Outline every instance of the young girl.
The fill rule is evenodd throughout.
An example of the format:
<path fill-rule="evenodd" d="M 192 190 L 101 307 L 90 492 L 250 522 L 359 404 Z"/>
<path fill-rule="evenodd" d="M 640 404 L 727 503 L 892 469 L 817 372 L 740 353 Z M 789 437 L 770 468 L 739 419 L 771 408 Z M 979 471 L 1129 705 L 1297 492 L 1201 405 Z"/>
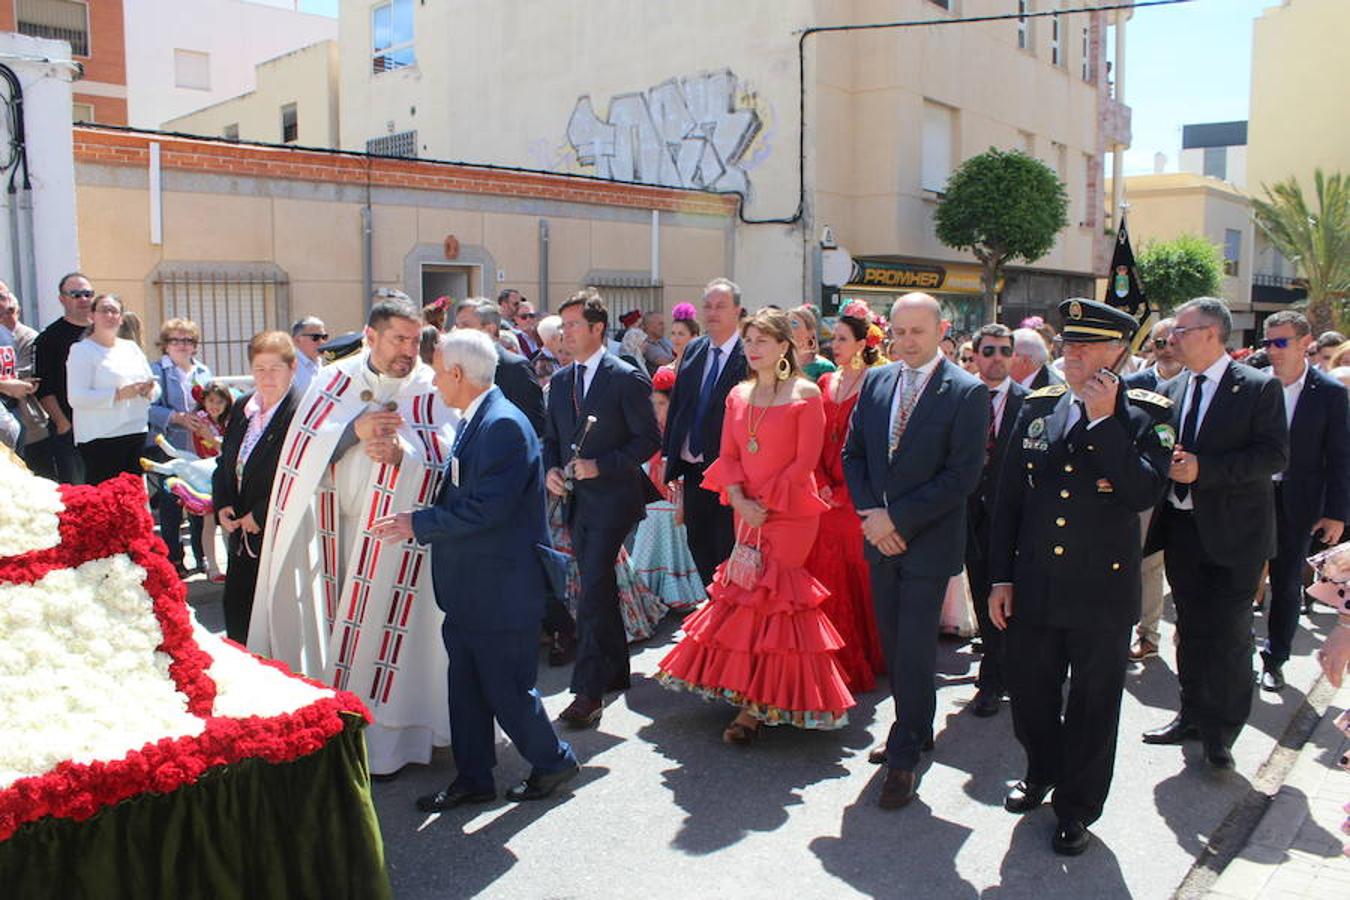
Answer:
<path fill-rule="evenodd" d="M 646 516 L 638 526 L 631 556 L 637 575 L 666 606 L 676 612 L 688 612 L 708 598 L 688 546 L 685 527 L 679 517 L 679 500 L 665 480 L 660 450 L 646 464 L 647 473 L 663 497 L 646 506 Z M 652 401 L 659 426 L 664 432 L 675 375 L 673 368 L 661 367 L 653 377 Z"/>
<path fill-rule="evenodd" d="M 227 423 L 234 401 L 233 395 L 225 385 L 213 382 L 204 388 L 194 387 L 193 392 L 198 405 L 191 415 L 205 426 L 199 430 L 194 428 L 192 434 L 194 452 L 203 459 L 214 457 L 219 454 Z M 206 560 L 206 567 L 209 580 L 214 583 L 223 583 L 226 577 L 219 567 L 216 549 L 216 522 L 214 514 L 202 517 L 202 544 Z"/>

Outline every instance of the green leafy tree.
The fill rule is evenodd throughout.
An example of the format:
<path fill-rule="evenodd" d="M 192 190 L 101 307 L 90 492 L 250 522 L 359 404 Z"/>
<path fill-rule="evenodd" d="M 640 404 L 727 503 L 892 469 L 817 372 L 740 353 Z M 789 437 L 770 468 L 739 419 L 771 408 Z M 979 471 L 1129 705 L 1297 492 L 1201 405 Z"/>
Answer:
<path fill-rule="evenodd" d="M 1331 329 L 1350 292 L 1350 182 L 1339 172 L 1326 177 L 1319 167 L 1314 174 L 1315 208 L 1310 207 L 1297 180 L 1292 177 L 1270 187 L 1263 185 L 1265 199 L 1253 199 L 1254 216 L 1258 226 L 1285 258 L 1295 264 L 1307 287 L 1307 315 L 1315 334 Z"/>
<path fill-rule="evenodd" d="M 937 238 L 949 247 L 972 252 L 981 265 L 986 321 L 993 321 L 997 313 L 995 288 L 1005 263 L 1020 260 L 1030 263 L 1045 255 L 1053 246 L 1059 232 L 1067 225 L 1068 200 L 1064 185 L 1050 167 L 1021 151 L 1004 151 L 992 148 L 963 162 L 950 177 L 935 216 Z"/>
<path fill-rule="evenodd" d="M 1173 239 L 1148 242 L 1141 248 L 1136 261 L 1145 295 L 1152 305 L 1159 307 L 1164 315 L 1180 304 L 1199 296 L 1217 296 L 1221 288 L 1223 273 L 1223 258 L 1219 247 L 1203 237 L 1193 234 L 1183 234 Z"/>

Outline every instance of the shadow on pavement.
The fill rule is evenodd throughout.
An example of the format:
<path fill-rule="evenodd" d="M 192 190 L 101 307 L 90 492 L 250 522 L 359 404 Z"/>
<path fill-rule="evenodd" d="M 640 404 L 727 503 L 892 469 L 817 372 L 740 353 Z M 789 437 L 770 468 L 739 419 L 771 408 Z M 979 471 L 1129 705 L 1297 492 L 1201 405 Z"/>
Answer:
<path fill-rule="evenodd" d="M 1000 865 L 1000 882 L 983 891 L 982 897 L 992 900 L 1019 900 L 1023 898 L 1058 897 L 1090 897 L 1096 900 L 1131 897 L 1115 853 L 1095 833 L 1088 849 L 1079 857 L 1056 856 L 1050 846 L 1056 822 L 1053 812 L 1047 807 L 1023 817 L 1013 830 L 1009 846 Z"/>
<path fill-rule="evenodd" d="M 847 778 L 849 773 L 842 761 L 871 744 L 867 730 L 875 715 L 876 704 L 890 699 L 881 689 L 859 696 L 857 705 L 849 711 L 849 725 L 837 732 L 808 731 L 787 726 L 763 727 L 757 740 L 749 747 L 722 744 L 721 731 L 736 716 L 736 709 L 728 703 L 704 701 L 695 696 L 662 689 L 648 681 L 642 689 L 628 692 L 627 707 L 652 721 L 637 731 L 637 737 L 675 765 L 663 771 L 663 782 L 686 815 L 672 845 L 688 854 L 705 855 L 737 843 L 750 833 L 774 831 L 788 820 L 788 807 L 802 803 L 801 789 L 823 781 Z"/>

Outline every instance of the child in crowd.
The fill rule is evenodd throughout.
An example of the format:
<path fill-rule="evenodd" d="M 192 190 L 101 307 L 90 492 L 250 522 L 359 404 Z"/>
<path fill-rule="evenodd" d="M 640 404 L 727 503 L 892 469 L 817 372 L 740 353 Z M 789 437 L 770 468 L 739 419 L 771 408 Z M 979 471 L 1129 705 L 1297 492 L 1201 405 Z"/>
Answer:
<path fill-rule="evenodd" d="M 226 427 L 234 402 L 234 398 L 228 387 L 213 381 L 205 387 L 194 387 L 193 392 L 198 404 L 192 415 L 208 426 L 200 431 L 194 429 L 192 433 L 194 453 L 203 459 L 212 458 L 219 454 Z M 205 556 L 208 577 L 212 583 L 224 583 L 225 577 L 218 563 L 216 548 L 216 523 L 214 515 L 202 516 L 202 544 Z"/>

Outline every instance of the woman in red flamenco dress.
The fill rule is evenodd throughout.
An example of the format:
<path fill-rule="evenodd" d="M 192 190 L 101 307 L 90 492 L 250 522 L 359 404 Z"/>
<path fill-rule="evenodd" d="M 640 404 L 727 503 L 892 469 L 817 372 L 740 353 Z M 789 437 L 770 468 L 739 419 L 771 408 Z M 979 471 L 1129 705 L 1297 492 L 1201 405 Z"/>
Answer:
<path fill-rule="evenodd" d="M 879 350 L 883 337 L 880 327 L 870 321 L 870 311 L 863 302 L 855 300 L 845 307 L 834 330 L 831 349 L 839 370 L 822 375 L 819 381 L 825 412 L 824 445 L 815 474 L 821 497 L 832 507 L 822 515 L 817 539 L 806 562 L 807 571 L 825 586 L 830 594 L 821 607 L 845 642 L 837 657 L 853 692 L 874 690 L 877 674 L 886 671 L 873 605 L 868 566 L 863 554 L 862 527 L 844 481 L 841 452 L 866 368 L 884 361 Z"/>
<path fill-rule="evenodd" d="M 751 316 L 742 327 L 743 346 L 752 377 L 728 395 L 719 459 L 705 471 L 703 486 L 718 492 L 735 513 L 739 549 L 719 567 L 709 591 L 711 601 L 684 622 L 684 637 L 659 664 L 658 680 L 665 686 L 731 702 L 741 710 L 722 735 L 728 743 L 749 744 L 762 724 L 789 724 L 808 729 L 835 729 L 847 724 L 846 710 L 855 704 L 835 655 L 844 642 L 820 608 L 828 593 L 803 566 L 816 537 L 820 516 L 828 507 L 817 494 L 814 474 L 823 440 L 824 414 L 819 389 L 801 374 L 794 360 L 787 314 L 765 309 Z M 738 565 L 740 545 L 759 546 L 760 567 Z"/>

